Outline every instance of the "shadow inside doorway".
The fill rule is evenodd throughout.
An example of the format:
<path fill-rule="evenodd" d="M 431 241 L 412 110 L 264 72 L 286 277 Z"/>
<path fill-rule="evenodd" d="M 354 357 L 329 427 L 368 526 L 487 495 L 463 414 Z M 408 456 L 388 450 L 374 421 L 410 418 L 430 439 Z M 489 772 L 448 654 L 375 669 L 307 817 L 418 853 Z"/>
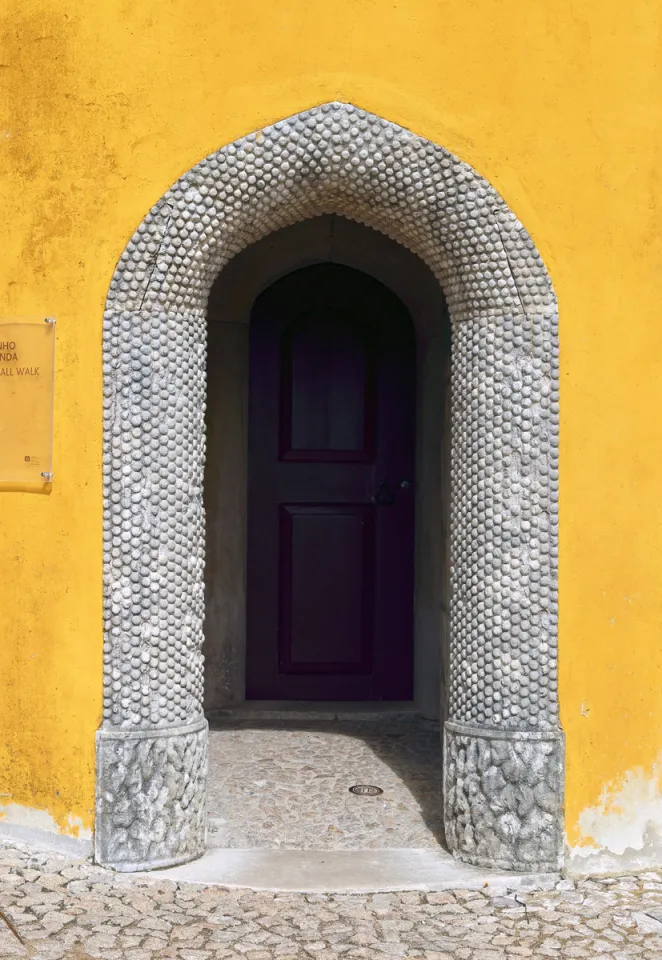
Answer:
<path fill-rule="evenodd" d="M 351 850 L 410 848 L 438 848 L 443 845 L 442 756 L 439 724 L 412 713 L 355 713 L 349 712 L 335 715 L 314 711 L 229 711 L 210 715 L 210 755 L 208 787 L 209 843 L 210 847 Z M 384 792 L 376 796 L 357 796 L 348 789 L 357 784 L 375 785 Z"/>

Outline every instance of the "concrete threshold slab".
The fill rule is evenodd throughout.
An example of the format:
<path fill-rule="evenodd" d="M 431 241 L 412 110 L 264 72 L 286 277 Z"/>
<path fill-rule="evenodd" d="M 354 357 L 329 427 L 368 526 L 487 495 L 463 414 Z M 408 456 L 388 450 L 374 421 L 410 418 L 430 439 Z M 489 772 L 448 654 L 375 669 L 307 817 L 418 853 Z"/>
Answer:
<path fill-rule="evenodd" d="M 219 849 L 209 850 L 202 858 L 185 865 L 142 874 L 146 877 L 164 877 L 173 881 L 277 893 L 296 893 L 359 894 L 404 891 L 432 892 L 453 889 L 483 889 L 492 893 L 508 890 L 551 889 L 559 879 L 559 874 L 524 874 L 488 870 L 461 864 L 445 851 L 422 848 L 363 850 Z"/>
<path fill-rule="evenodd" d="M 377 702 L 271 701 L 246 701 L 231 708 L 210 711 L 206 714 L 212 726 L 217 722 L 229 721 L 272 720 L 320 720 L 363 721 L 388 720 L 418 720 L 420 716 L 413 702 Z"/>

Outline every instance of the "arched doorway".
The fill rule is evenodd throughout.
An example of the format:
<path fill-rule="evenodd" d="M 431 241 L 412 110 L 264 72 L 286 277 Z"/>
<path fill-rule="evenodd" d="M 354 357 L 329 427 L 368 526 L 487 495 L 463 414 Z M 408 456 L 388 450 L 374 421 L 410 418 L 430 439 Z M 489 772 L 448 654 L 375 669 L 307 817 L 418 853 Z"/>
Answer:
<path fill-rule="evenodd" d="M 275 232 L 238 254 L 213 284 L 208 303 L 206 513 L 205 713 L 210 723 L 208 799 L 210 847 L 295 848 L 302 851 L 402 848 L 437 849 L 442 836 L 440 716 L 446 713 L 447 639 L 447 425 L 450 343 L 448 313 L 441 289 L 428 267 L 410 251 L 369 228 L 335 215 L 322 215 Z M 353 800 L 347 787 L 366 776 L 385 790 L 374 804 Z M 251 618 L 267 648 L 266 686 L 261 663 L 251 659 Z M 281 420 L 296 415 L 296 386 L 306 447 Z M 383 478 L 395 494 L 391 506 L 373 502 Z M 278 560 L 288 561 L 302 541 L 305 554 L 282 575 Z M 304 339 L 293 364 L 288 354 L 303 321 Z M 312 392 L 306 362 L 312 345 Z M 317 321 L 321 321 L 322 350 L 318 352 Z M 291 626 L 280 619 L 294 608 Z M 307 539 L 309 518 L 316 528 Z M 412 524 L 420 503 L 420 523 Z"/>
<path fill-rule="evenodd" d="M 388 122 L 344 104 L 326 104 L 225 147 L 184 174 L 144 220 L 119 262 L 109 293 L 104 328 L 105 420 L 105 717 L 98 735 L 96 858 L 124 870 L 188 860 L 203 851 L 205 832 L 206 725 L 202 712 L 202 641 L 204 534 L 202 507 L 206 302 L 213 279 L 236 254 L 271 231 L 322 213 L 336 213 L 370 225 L 413 251 L 428 264 L 445 292 L 452 324 L 451 611 L 448 721 L 445 725 L 445 826 L 451 850 L 468 861 L 521 869 L 548 869 L 557 866 L 561 850 L 563 765 L 556 682 L 556 519 L 558 424 L 556 302 L 549 278 L 529 236 L 498 195 L 476 172 L 443 149 Z"/>
<path fill-rule="evenodd" d="M 220 273 L 211 290 L 208 308 L 208 387 L 205 498 L 207 530 L 205 653 L 205 709 L 209 716 L 238 704 L 246 698 L 246 553 L 248 462 L 250 323 L 255 301 L 282 278 L 300 276 L 312 264 L 364 277 L 364 311 L 371 311 L 371 292 L 378 292 L 381 302 L 390 294 L 402 323 L 413 332 L 416 369 L 408 374 L 416 386 L 413 405 L 409 397 L 408 457 L 415 453 L 415 463 L 411 463 L 411 488 L 401 488 L 399 507 L 407 509 L 409 522 L 415 513 L 415 558 L 410 554 L 416 588 L 409 604 L 414 647 L 410 663 L 409 696 L 420 714 L 433 719 L 447 714 L 448 660 L 448 498 L 450 453 L 448 431 L 450 367 L 450 325 L 442 290 L 428 267 L 412 253 L 378 232 L 339 216 L 326 215 L 304 221 L 271 234 L 244 250 Z M 368 506 L 382 477 L 371 483 L 375 462 L 368 462 L 361 499 Z M 395 577 L 401 578 L 403 557 L 397 556 Z M 257 524 L 259 544 L 262 524 Z"/>

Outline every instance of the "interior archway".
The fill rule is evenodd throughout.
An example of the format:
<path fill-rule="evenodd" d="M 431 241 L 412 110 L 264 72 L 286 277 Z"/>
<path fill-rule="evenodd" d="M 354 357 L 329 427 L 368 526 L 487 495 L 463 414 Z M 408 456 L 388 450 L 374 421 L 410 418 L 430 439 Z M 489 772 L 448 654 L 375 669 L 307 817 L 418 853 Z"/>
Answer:
<path fill-rule="evenodd" d="M 445 725 L 445 828 L 452 852 L 469 861 L 520 869 L 556 868 L 561 851 L 563 759 L 556 686 L 556 524 L 558 424 L 558 359 L 556 303 L 549 277 L 529 236 L 495 191 L 475 171 L 442 148 L 384 120 L 342 103 L 318 107 L 224 147 L 182 176 L 144 220 L 120 259 L 109 292 L 104 324 L 105 443 L 104 452 L 105 625 L 104 720 L 98 735 L 96 857 L 123 870 L 177 863 L 202 853 L 205 834 L 206 725 L 202 711 L 202 645 L 204 530 L 202 506 L 206 304 L 213 278 L 238 252 L 274 230 L 314 216 L 334 213 L 368 224 L 419 255 L 444 289 L 452 323 L 451 584 L 449 718 Z"/>
<path fill-rule="evenodd" d="M 211 290 L 208 309 L 208 434 L 205 488 L 207 527 L 207 601 L 205 635 L 205 710 L 210 713 L 240 704 L 245 696 L 246 463 L 249 318 L 255 298 L 277 279 L 309 264 L 332 263 L 361 270 L 394 291 L 409 311 L 415 327 L 417 344 L 416 513 L 414 702 L 425 717 L 436 718 L 447 711 L 448 632 L 447 499 L 449 463 L 448 434 L 448 389 L 450 381 L 450 328 L 442 290 L 427 266 L 409 251 L 379 233 L 341 217 L 326 215 L 299 223 L 272 234 L 243 251 L 219 275 Z M 445 670 L 439 661 L 444 653 Z"/>

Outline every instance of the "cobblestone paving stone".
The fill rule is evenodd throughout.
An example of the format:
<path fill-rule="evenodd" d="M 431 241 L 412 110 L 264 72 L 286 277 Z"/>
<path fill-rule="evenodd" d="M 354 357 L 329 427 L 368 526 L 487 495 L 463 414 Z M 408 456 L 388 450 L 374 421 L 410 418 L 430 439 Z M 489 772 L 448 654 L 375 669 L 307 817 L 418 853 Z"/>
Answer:
<path fill-rule="evenodd" d="M 211 844 L 217 847 L 311 849 L 437 848 L 442 833 L 442 756 L 439 724 L 419 718 L 383 720 L 374 721 L 261 721 L 218 721 L 209 741 L 208 806 Z M 374 784 L 383 788 L 383 795 L 369 799 L 351 794 L 348 787 L 358 783 Z"/>
<path fill-rule="evenodd" d="M 42 960 L 213 960 L 220 957 L 247 960 L 336 960 L 340 958 L 425 958 L 429 960 L 508 960 L 514 958 L 590 958 L 594 960 L 662 959 L 662 875 L 650 873 L 641 876 L 579 881 L 549 881 L 548 889 L 533 891 L 458 890 L 453 892 L 356 895 L 278 895 L 181 884 L 114 874 L 86 862 L 34 851 L 20 845 L 0 844 L 0 957 Z"/>

